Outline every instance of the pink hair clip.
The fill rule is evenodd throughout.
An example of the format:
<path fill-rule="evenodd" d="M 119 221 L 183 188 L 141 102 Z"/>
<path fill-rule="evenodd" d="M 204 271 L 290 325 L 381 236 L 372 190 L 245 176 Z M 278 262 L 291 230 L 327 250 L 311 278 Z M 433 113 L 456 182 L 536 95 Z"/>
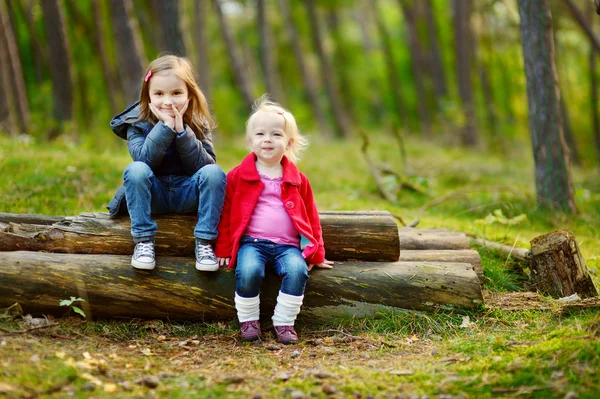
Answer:
<path fill-rule="evenodd" d="M 148 82 L 149 78 L 150 79 L 152 75 L 152 70 L 149 70 L 147 74 L 144 79 L 145 82 Z"/>
<path fill-rule="evenodd" d="M 280 115 L 284 115 L 284 112 L 280 111 L 278 111 L 276 112 Z"/>

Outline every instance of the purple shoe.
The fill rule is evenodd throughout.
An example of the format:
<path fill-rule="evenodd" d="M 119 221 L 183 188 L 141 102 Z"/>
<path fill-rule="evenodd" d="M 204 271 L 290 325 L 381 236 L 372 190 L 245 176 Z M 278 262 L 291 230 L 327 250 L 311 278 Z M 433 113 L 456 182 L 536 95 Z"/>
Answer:
<path fill-rule="evenodd" d="M 294 344 L 298 342 L 298 336 L 295 331 L 293 326 L 275 326 L 274 328 L 277 338 L 278 342 L 286 345 L 289 344 Z"/>
<path fill-rule="evenodd" d="M 246 342 L 259 340 L 261 337 L 260 322 L 257 320 L 253 320 L 240 323 L 241 336 L 242 341 L 246 341 Z"/>

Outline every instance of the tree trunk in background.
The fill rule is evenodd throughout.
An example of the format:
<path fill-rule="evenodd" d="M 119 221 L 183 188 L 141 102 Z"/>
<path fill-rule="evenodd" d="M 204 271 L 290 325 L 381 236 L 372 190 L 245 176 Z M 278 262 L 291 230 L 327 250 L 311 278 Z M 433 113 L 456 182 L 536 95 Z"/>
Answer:
<path fill-rule="evenodd" d="M 47 63 L 47 52 L 42 45 L 38 34 L 35 30 L 35 22 L 32 14 L 33 2 L 32 0 L 25 1 L 13 1 L 11 4 L 18 8 L 20 13 L 26 22 L 26 26 L 29 39 L 30 52 L 34 63 L 36 83 L 41 84 L 43 80 L 43 75 L 44 67 Z"/>
<path fill-rule="evenodd" d="M 5 64 L 9 72 L 9 86 L 5 87 L 9 90 L 10 96 L 9 102 L 13 102 L 13 106 L 16 118 L 17 126 L 21 133 L 27 133 L 29 127 L 29 115 L 30 117 L 29 103 L 21 64 L 21 60 L 16 41 L 15 32 L 7 11 L 6 5 L 2 2 L 0 5 L 0 31 L 3 37 L 1 42 L 5 49 L 7 58 Z"/>
<path fill-rule="evenodd" d="M 324 49 L 323 44 L 324 37 L 321 30 L 314 0 L 306 0 L 305 5 L 307 10 L 310 26 L 312 43 L 320 62 L 320 69 L 332 108 L 337 137 L 349 137 L 351 132 L 351 126 L 336 89 L 334 79 L 332 72 L 332 68 Z"/>
<path fill-rule="evenodd" d="M 592 46 L 590 46 L 589 62 L 590 78 L 590 92 L 591 112 L 593 131 L 594 141 L 599 162 L 600 164 L 600 118 L 599 114 L 598 89 L 597 66 L 597 56 L 596 52 Z M 588 3 L 588 10 L 587 14 L 589 17 L 589 23 L 591 28 L 593 29 L 592 3 Z"/>
<path fill-rule="evenodd" d="M 280 83 L 279 74 L 277 70 L 273 52 L 273 44 L 272 35 L 269 24 L 267 9 L 265 5 L 265 0 L 257 0 L 257 22 L 259 30 L 260 44 L 260 54 L 262 70 L 268 93 L 270 93 L 272 99 L 281 103 L 285 103 L 283 96 Z"/>
<path fill-rule="evenodd" d="M 122 93 L 118 84 L 117 81 L 116 75 L 110 64 L 108 57 L 104 39 L 105 35 L 104 19 L 99 1 L 100 0 L 92 0 L 93 13 L 93 17 L 95 21 L 95 26 L 93 38 L 100 60 L 102 68 L 102 71 L 106 85 L 108 95 L 107 95 L 110 105 L 112 114 L 116 114 L 122 106 L 121 101 L 116 100 L 122 97 Z"/>
<path fill-rule="evenodd" d="M 378 3 L 374 3 L 374 14 L 376 23 L 381 37 L 387 73 L 389 88 L 391 91 L 393 101 L 397 116 L 398 124 L 406 123 L 407 117 L 406 107 L 402 99 L 401 93 L 402 87 L 399 78 L 399 72 L 394 61 L 393 52 L 390 37 L 388 31 L 380 14 Z"/>
<path fill-rule="evenodd" d="M 370 27 L 373 20 L 373 10 L 372 6 L 364 1 L 359 1 L 353 12 L 353 17 L 360 28 L 364 58 L 367 66 L 376 55 L 377 50 L 371 34 Z M 370 111 L 371 121 L 380 121 L 384 118 L 385 112 L 385 107 L 383 103 L 381 93 L 376 90 L 370 90 L 360 95 L 368 101 Z M 369 73 L 367 87 L 374 88 L 379 86 L 379 82 L 375 74 Z"/>
<path fill-rule="evenodd" d="M 163 33 L 164 42 L 165 46 L 160 48 L 161 52 L 166 52 L 175 54 L 179 56 L 186 56 L 186 52 L 180 26 L 179 7 L 179 0 L 163 0 L 158 3 L 160 8 L 157 10 L 161 28 Z"/>
<path fill-rule="evenodd" d="M 15 137 L 18 133 L 18 125 L 13 97 L 11 89 L 11 72 L 10 57 L 8 51 L 8 47 L 5 40 L 6 36 L 5 32 L 6 28 L 4 22 L 5 16 L 3 8 L 4 4 L 0 4 L 0 128 L 8 132 Z"/>
<path fill-rule="evenodd" d="M 477 37 L 473 37 L 472 48 L 473 59 L 474 59 L 479 75 L 484 102 L 484 107 L 489 130 L 492 141 L 494 141 L 497 146 L 501 143 L 501 138 L 498 136 L 496 107 L 496 103 L 489 78 L 488 71 L 491 69 L 484 57 L 479 55 L 479 45 Z M 485 25 L 481 29 L 485 29 Z"/>
<path fill-rule="evenodd" d="M 136 19 L 134 17 L 131 0 L 111 0 L 110 9 L 117 54 L 117 62 L 119 66 L 121 84 L 125 96 L 125 100 L 128 104 L 139 99 L 139 92 L 141 87 L 146 61 L 143 55 L 140 39 L 140 35 Z"/>
<path fill-rule="evenodd" d="M 288 0 L 279 0 L 279 2 L 283 16 L 283 21 L 288 33 L 294 53 L 295 60 L 304 85 L 306 97 L 311 106 L 313 114 L 318 125 L 316 130 L 323 136 L 331 136 L 331 134 L 325 113 L 319 103 L 316 85 L 305 63 L 305 57 L 301 46 L 299 37 L 293 19 L 292 14 Z"/>
<path fill-rule="evenodd" d="M 542 206 L 561 209 L 567 212 L 576 212 L 577 208 L 574 200 L 573 185 L 570 173 L 567 148 L 564 137 L 560 109 L 560 95 L 554 57 L 552 26 L 552 18 L 546 0 L 518 0 L 519 15 L 521 19 L 520 26 L 528 94 L 529 120 L 535 166 L 535 179 L 538 204 Z"/>
<path fill-rule="evenodd" d="M 73 120 L 73 95 L 74 91 L 73 84 L 72 62 L 68 39 L 65 29 L 63 11 L 59 0 L 45 0 L 41 2 L 43 12 L 48 48 L 53 49 L 49 53 L 49 57 L 50 71 L 52 80 L 53 108 L 52 115 L 60 124 Z M 57 137 L 60 133 L 60 129 L 54 129 L 48 133 L 48 138 L 52 139 Z"/>
<path fill-rule="evenodd" d="M 352 119 L 351 115 L 355 115 L 356 110 L 354 97 L 352 91 L 352 81 L 348 71 L 352 68 L 351 61 L 348 57 L 344 47 L 343 36 L 340 30 L 340 25 L 338 15 L 335 8 L 329 8 L 327 11 L 326 21 L 334 44 L 334 56 L 333 64 L 337 66 L 336 70 L 340 89 L 341 99 L 347 119 L 352 123 Z"/>
<path fill-rule="evenodd" d="M 431 137 L 431 124 L 430 117 L 427 105 L 427 97 L 424 84 L 424 79 L 422 67 L 423 63 L 422 59 L 423 57 L 421 47 L 418 38 L 416 18 L 415 14 L 414 1 L 408 2 L 408 0 L 399 0 L 400 7 L 404 16 L 409 48 L 411 55 L 411 62 L 415 88 L 416 92 L 416 96 L 417 108 L 419 115 L 421 129 L 426 137 Z"/>
<path fill-rule="evenodd" d="M 576 141 L 571 126 L 569 114 L 563 94 L 562 96 L 561 94 L 559 104 L 563 122 L 563 129 L 565 140 L 567 147 L 569 155 L 569 160 L 575 165 L 579 166 L 581 162 L 580 161 L 579 153 Z"/>
<path fill-rule="evenodd" d="M 473 91 L 471 82 L 472 52 L 472 43 L 473 37 L 470 24 L 470 19 L 472 7 L 472 0 L 452 0 L 452 6 L 454 19 L 455 37 L 455 46 L 456 68 L 458 87 L 463 109 L 465 120 L 461 137 L 463 144 L 470 147 L 477 146 L 479 141 L 476 124 L 475 109 L 475 105 L 473 99 Z"/>
<path fill-rule="evenodd" d="M 433 5 L 431 4 L 431 0 L 426 0 L 424 3 L 425 16 L 428 33 L 430 56 L 430 64 L 433 80 L 434 88 L 436 96 L 438 111 L 441 107 L 440 101 L 446 96 L 448 91 L 446 81 L 444 65 L 442 56 L 438 41 L 438 32 L 434 16 Z"/>
<path fill-rule="evenodd" d="M 197 58 L 196 71 L 197 69 L 200 86 L 209 104 L 212 104 L 212 86 L 210 74 L 210 67 L 208 51 L 209 46 L 207 36 L 207 17 L 209 4 L 205 1 L 194 1 L 194 21 L 191 22 L 194 27 Z"/>
<path fill-rule="evenodd" d="M 235 81 L 243 97 L 244 102 L 249 112 L 252 108 L 254 103 L 254 98 L 253 91 L 250 85 L 242 59 L 237 50 L 234 41 L 233 36 L 228 25 L 225 15 L 223 13 L 219 0 L 213 0 L 213 6 L 217 14 L 221 31 L 228 53 L 233 71 Z"/>

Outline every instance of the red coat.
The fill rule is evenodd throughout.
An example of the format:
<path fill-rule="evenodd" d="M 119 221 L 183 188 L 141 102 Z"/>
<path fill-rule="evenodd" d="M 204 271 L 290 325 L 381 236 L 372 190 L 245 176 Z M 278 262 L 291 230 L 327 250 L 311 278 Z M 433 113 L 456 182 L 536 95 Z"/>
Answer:
<path fill-rule="evenodd" d="M 246 229 L 255 206 L 263 189 L 264 185 L 261 181 L 255 165 L 256 156 L 252 153 L 244 158 L 240 165 L 230 171 L 227 175 L 227 181 L 225 201 L 218 229 L 219 233 L 215 250 L 217 257 L 224 258 L 231 258 L 229 268 L 234 268 L 240 240 Z M 315 264 L 322 263 L 325 259 L 325 253 L 321 227 L 318 213 L 309 181 L 305 175 L 298 170 L 297 166 L 284 156 L 281 162 L 283 168 L 282 201 L 296 229 L 301 236 L 302 246 L 307 241 L 302 253 L 308 264 Z"/>

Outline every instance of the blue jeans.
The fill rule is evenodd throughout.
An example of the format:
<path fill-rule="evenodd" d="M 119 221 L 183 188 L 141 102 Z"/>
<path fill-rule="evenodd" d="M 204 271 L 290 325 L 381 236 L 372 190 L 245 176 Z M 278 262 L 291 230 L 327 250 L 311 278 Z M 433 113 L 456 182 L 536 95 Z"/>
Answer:
<path fill-rule="evenodd" d="M 242 237 L 237 257 L 237 264 L 235 269 L 236 283 L 236 291 L 239 296 L 250 298 L 258 296 L 260 292 L 260 287 L 265 274 L 266 266 L 272 267 L 277 276 L 282 277 L 282 282 L 280 291 L 288 295 L 299 296 L 303 295 L 306 283 L 309 277 L 307 264 L 299 248 L 292 245 L 276 244 L 268 240 Z"/>
<path fill-rule="evenodd" d="M 206 240 L 214 240 L 218 233 L 217 229 L 224 201 L 226 181 L 226 175 L 218 165 L 212 164 L 204 166 L 192 176 L 155 176 L 152 170 L 145 162 L 131 162 L 124 171 L 124 183 L 128 210 L 131 218 L 131 232 L 134 242 L 153 240 L 158 228 L 156 222 L 151 218 L 151 214 L 186 213 L 193 213 L 197 212 L 198 220 L 194 230 L 194 237 Z"/>

